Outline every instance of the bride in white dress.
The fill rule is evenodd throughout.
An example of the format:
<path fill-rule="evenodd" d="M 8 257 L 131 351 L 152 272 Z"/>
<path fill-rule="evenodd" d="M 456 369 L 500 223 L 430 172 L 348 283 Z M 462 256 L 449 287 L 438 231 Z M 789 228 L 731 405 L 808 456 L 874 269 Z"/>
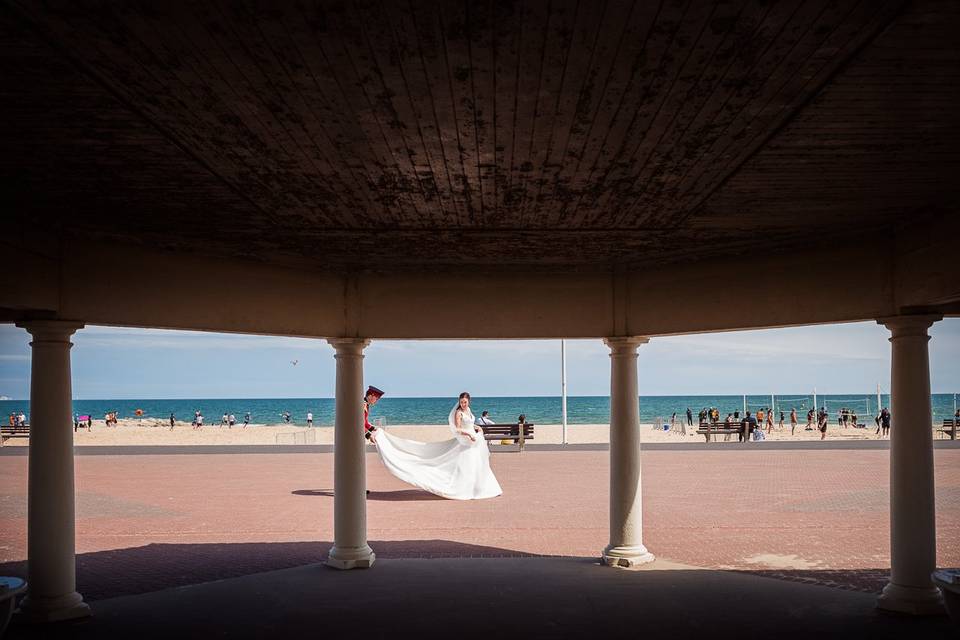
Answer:
<path fill-rule="evenodd" d="M 447 418 L 454 438 L 439 442 L 426 443 L 399 438 L 380 428 L 374 440 L 381 459 L 388 470 L 400 480 L 444 498 L 463 500 L 490 498 L 501 495 L 502 490 L 490 467 L 489 460 L 489 450 L 481 428 L 474 425 L 474 417 L 469 407 L 470 395 L 464 391 Z"/>

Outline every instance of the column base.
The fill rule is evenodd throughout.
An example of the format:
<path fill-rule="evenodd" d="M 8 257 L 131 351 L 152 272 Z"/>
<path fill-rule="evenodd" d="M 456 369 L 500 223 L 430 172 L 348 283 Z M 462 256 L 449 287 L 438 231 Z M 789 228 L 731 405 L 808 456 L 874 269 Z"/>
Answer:
<path fill-rule="evenodd" d="M 607 547 L 604 551 L 601 558 L 602 565 L 623 568 L 630 568 L 651 562 L 655 560 L 655 556 L 647 550 L 645 546 L 641 545 L 627 546 Z"/>
<path fill-rule="evenodd" d="M 18 619 L 31 623 L 50 623 L 90 617 L 91 613 L 89 605 L 83 601 L 81 594 L 73 592 L 64 596 L 52 598 L 37 598 L 28 594 L 24 599 L 18 610 Z"/>
<path fill-rule="evenodd" d="M 883 589 L 877 600 L 877 608 L 884 611 L 912 615 L 943 615 L 945 611 L 942 593 L 935 585 L 927 588 L 910 587 L 888 583 Z"/>
<path fill-rule="evenodd" d="M 345 570 L 360 568 L 371 568 L 375 561 L 376 556 L 372 549 L 367 545 L 362 547 L 344 548 L 332 547 L 325 565 L 338 569 Z"/>

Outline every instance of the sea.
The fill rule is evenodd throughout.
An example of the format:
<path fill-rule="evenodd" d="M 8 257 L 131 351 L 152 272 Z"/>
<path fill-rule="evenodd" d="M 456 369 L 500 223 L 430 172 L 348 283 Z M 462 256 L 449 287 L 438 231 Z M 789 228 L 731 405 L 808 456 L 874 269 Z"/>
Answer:
<path fill-rule="evenodd" d="M 217 424 L 224 413 L 235 415 L 240 423 L 247 412 L 251 413 L 251 422 L 259 424 L 282 424 L 284 412 L 289 412 L 291 424 L 306 425 L 306 413 L 313 412 L 314 427 L 332 427 L 334 420 L 334 400 L 330 398 L 278 398 L 242 399 L 207 398 L 203 399 L 130 399 L 74 400 L 73 411 L 80 415 L 91 415 L 94 420 L 102 420 L 107 412 L 116 412 L 120 418 L 136 418 L 139 409 L 145 419 L 168 419 L 171 412 L 179 420 L 190 422 L 196 410 L 202 411 L 206 424 Z M 735 411 L 766 409 L 772 406 L 776 412 L 783 411 L 789 416 L 790 409 L 795 407 L 803 422 L 807 410 L 815 406 L 813 395 L 792 394 L 778 396 L 750 395 L 640 396 L 639 401 L 641 422 L 653 424 L 658 418 L 667 421 L 674 412 L 680 419 L 690 407 L 695 419 L 702 408 L 717 407 L 722 417 Z M 371 419 L 380 419 L 382 425 L 427 424 L 444 424 L 457 398 L 445 397 L 387 397 L 381 399 L 371 413 Z M 523 413 L 528 422 L 536 424 L 561 424 L 561 397 L 534 397 L 474 397 L 470 403 L 476 416 L 486 409 L 496 422 L 513 422 Z M 609 423 L 609 396 L 568 396 L 567 401 L 568 425 Z M 876 394 L 847 394 L 843 395 L 817 395 L 817 404 L 828 409 L 832 417 L 842 408 L 850 409 L 869 422 L 877 412 Z M 957 394 L 933 394 L 932 399 L 933 419 L 937 422 L 954 414 Z M 7 417 L 10 413 L 22 411 L 29 415 L 29 402 L 25 400 L 0 400 L 0 416 Z M 889 395 L 882 395 L 881 404 L 889 407 Z"/>

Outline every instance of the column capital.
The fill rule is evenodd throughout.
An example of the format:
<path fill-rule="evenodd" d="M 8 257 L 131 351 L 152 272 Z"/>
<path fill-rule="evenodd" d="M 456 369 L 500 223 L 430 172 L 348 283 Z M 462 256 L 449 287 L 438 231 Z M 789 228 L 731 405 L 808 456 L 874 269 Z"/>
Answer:
<path fill-rule="evenodd" d="M 83 322 L 64 320 L 27 320 L 17 322 L 16 326 L 24 329 L 30 333 L 33 338 L 31 344 L 40 343 L 63 343 L 70 344 L 69 339 L 77 330 L 81 329 L 85 326 Z"/>
<path fill-rule="evenodd" d="M 893 338 L 912 336 L 919 337 L 927 337 L 927 330 L 936 322 L 942 320 L 943 316 L 938 314 L 918 314 L 914 315 L 903 315 L 878 318 L 877 322 L 890 330 Z"/>
<path fill-rule="evenodd" d="M 618 336 L 616 337 L 607 337 L 603 338 L 604 343 L 611 349 L 611 355 L 635 353 L 638 347 L 649 342 L 650 338 L 645 336 Z"/>
<path fill-rule="evenodd" d="M 334 348 L 336 352 L 336 356 L 363 356 L 363 350 L 370 344 L 370 339 L 358 338 L 328 338 L 327 340 Z"/>

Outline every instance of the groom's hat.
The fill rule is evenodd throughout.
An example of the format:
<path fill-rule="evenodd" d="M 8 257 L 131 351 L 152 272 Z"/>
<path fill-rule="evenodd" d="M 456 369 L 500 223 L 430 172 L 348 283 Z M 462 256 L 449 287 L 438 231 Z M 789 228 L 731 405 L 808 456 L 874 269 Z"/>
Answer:
<path fill-rule="evenodd" d="M 371 395 L 373 395 L 380 399 L 386 393 L 373 385 L 369 386 L 364 395 L 364 397 Z"/>

